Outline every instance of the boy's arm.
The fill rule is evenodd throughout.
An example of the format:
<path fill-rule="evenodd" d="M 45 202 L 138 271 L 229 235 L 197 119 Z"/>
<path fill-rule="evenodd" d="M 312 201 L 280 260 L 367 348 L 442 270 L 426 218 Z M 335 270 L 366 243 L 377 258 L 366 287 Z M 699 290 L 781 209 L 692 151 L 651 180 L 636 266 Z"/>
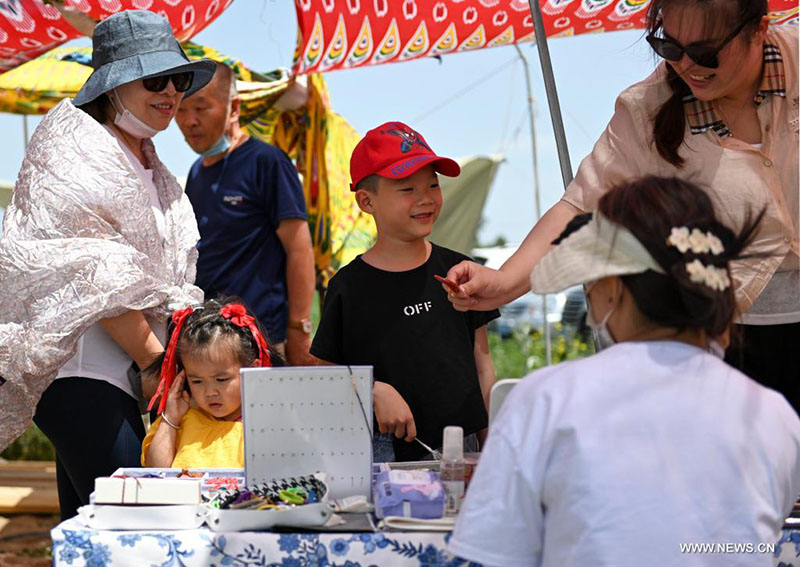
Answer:
<path fill-rule="evenodd" d="M 475 330 L 474 354 L 478 375 L 479 383 L 487 413 L 489 409 L 489 398 L 491 389 L 496 381 L 496 374 L 492 362 L 489 348 L 488 333 L 487 326 L 483 325 Z"/>
<path fill-rule="evenodd" d="M 488 415 L 490 392 L 492 387 L 496 381 L 496 377 L 494 368 L 491 359 L 489 347 L 487 326 L 484 325 L 475 329 L 474 354 L 480 388 L 487 413 Z M 488 428 L 478 432 L 478 440 L 482 447 L 486 441 Z"/>
<path fill-rule="evenodd" d="M 379 431 L 384 434 L 389 433 L 408 442 L 414 441 L 417 433 L 413 415 L 408 405 L 404 399 L 394 387 L 387 383 L 375 380 L 373 387 L 373 401 L 375 416 L 379 426 Z"/>

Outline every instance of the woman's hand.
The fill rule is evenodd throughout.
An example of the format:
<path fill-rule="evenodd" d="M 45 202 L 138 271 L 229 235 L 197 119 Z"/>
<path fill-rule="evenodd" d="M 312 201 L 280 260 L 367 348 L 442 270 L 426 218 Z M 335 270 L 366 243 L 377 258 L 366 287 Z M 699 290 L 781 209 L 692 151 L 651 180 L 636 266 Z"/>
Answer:
<path fill-rule="evenodd" d="M 484 311 L 494 309 L 507 302 L 506 275 L 499 271 L 481 265 L 471 261 L 463 261 L 450 269 L 447 274 L 447 279 L 458 283 L 461 293 L 456 294 L 443 284 L 443 288 L 448 292 L 448 298 L 456 310 L 461 311 L 475 310 Z"/>
<path fill-rule="evenodd" d="M 168 395 L 166 407 L 164 412 L 168 420 L 172 423 L 177 425 L 189 409 L 190 405 L 190 395 L 184 388 L 184 384 L 186 379 L 185 370 L 181 370 L 181 372 L 177 375 L 170 388 Z"/>
<path fill-rule="evenodd" d="M 521 245 L 499 270 L 494 270 L 470 261 L 464 261 L 454 266 L 448 271 L 447 278 L 459 284 L 462 293 L 448 296 L 455 309 L 460 311 L 475 310 L 484 311 L 494 309 L 521 296 L 530 290 L 530 274 L 535 264 L 547 253 L 552 243 L 561 233 L 569 221 L 583 211 L 562 199 L 547 211 L 531 230 Z"/>

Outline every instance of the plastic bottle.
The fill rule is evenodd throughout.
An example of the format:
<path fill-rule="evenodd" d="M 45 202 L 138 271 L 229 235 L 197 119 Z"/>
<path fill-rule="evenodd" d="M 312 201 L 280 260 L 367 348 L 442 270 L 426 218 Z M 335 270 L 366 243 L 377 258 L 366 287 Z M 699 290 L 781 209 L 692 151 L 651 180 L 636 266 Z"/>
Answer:
<path fill-rule="evenodd" d="M 463 454 L 463 429 L 459 426 L 449 426 L 444 429 L 443 438 L 443 451 L 440 466 L 440 476 L 445 492 L 445 516 L 453 516 L 457 514 L 465 491 L 465 466 Z"/>

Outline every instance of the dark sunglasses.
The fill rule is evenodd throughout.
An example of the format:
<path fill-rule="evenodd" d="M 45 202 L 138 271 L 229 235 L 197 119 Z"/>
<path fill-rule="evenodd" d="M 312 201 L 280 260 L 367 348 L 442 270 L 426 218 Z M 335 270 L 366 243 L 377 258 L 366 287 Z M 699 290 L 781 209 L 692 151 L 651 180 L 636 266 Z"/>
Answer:
<path fill-rule="evenodd" d="M 719 67 L 718 53 L 742 31 L 746 25 L 752 22 L 756 18 L 752 18 L 740 23 L 717 47 L 707 47 L 692 45 L 684 47 L 672 39 L 668 38 L 658 37 L 653 33 L 649 34 L 646 39 L 657 55 L 669 61 L 675 62 L 680 60 L 684 53 L 693 61 L 700 66 L 711 69 L 715 69 Z"/>
<path fill-rule="evenodd" d="M 176 91 L 181 92 L 186 92 L 192 86 L 194 73 L 187 71 L 168 75 L 164 75 L 153 77 L 143 78 L 142 82 L 145 89 L 152 92 L 159 92 L 163 91 L 171 80 Z"/>

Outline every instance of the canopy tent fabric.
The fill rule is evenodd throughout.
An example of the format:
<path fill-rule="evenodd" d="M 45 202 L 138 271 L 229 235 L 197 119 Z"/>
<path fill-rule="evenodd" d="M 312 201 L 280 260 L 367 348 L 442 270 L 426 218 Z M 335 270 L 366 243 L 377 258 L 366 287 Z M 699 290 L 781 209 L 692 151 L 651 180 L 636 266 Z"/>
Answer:
<path fill-rule="evenodd" d="M 456 179 L 443 176 L 439 178 L 444 202 L 441 213 L 432 231 L 431 240 L 437 244 L 468 255 L 477 244 L 477 232 L 480 227 L 483 209 L 499 165 L 504 160 L 501 155 L 462 158 L 458 160 L 462 172 Z"/>
<path fill-rule="evenodd" d="M 190 58 L 209 58 L 228 64 L 235 72 L 242 102 L 242 124 L 251 135 L 279 147 L 294 160 L 302 177 L 315 253 L 315 261 L 320 285 L 324 287 L 338 268 L 369 247 L 376 237 L 373 219 L 359 210 L 349 189 L 349 157 L 360 136 L 344 119 L 332 110 L 325 83 L 321 75 L 310 75 L 301 82 L 292 80 L 285 71 L 280 70 L 269 73 L 259 73 L 251 70 L 240 61 L 226 56 L 208 47 L 188 43 L 183 46 Z M 0 111 L 24 114 L 44 114 L 63 98 L 74 96 L 90 73 L 91 48 L 58 48 L 5 74 L 0 76 Z"/>
<path fill-rule="evenodd" d="M 424 0 L 375 0 L 371 1 L 295 0 L 298 24 L 298 39 L 292 71 L 296 74 L 328 71 L 401 61 L 530 41 L 534 40 L 534 27 L 528 0 L 442 0 L 435 2 Z M 560 37 L 644 27 L 649 0 L 540 0 L 547 37 Z M 798 22 L 798 0 L 769 0 L 769 7 L 774 23 Z"/>
<path fill-rule="evenodd" d="M 13 0 L 0 2 L 0 73 L 13 69 L 68 41 L 84 35 L 64 17 L 61 10 L 72 11 L 94 21 L 98 21 L 124 9 L 147 9 L 159 13 L 168 18 L 178 41 L 186 42 L 213 21 L 231 4 L 233 0 L 146 0 L 62 0 L 59 7 L 40 0 Z"/>

